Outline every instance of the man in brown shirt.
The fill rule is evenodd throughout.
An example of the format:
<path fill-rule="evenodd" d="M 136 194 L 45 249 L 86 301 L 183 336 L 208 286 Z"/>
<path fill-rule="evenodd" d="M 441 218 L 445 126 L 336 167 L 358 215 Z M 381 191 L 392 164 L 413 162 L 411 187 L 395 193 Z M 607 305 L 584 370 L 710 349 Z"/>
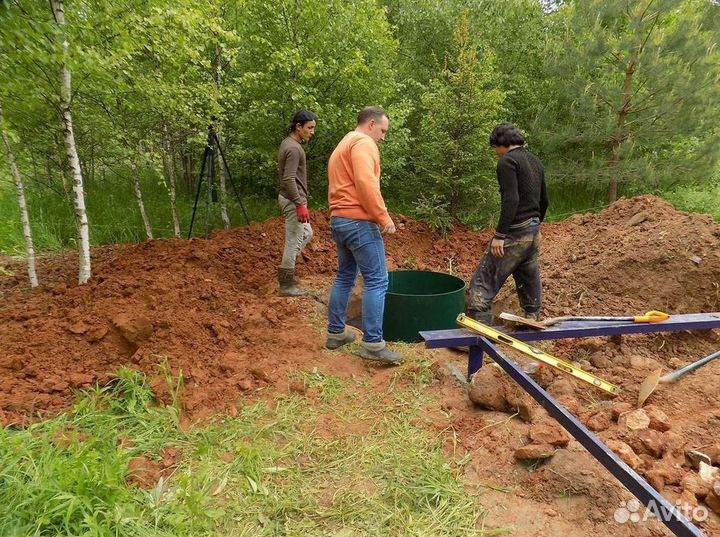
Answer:
<path fill-rule="evenodd" d="M 278 203 L 286 219 L 285 232 L 285 245 L 281 264 L 278 270 L 279 296 L 306 296 L 308 292 L 298 287 L 299 282 L 295 277 L 295 268 L 296 258 L 310 241 L 313 235 L 307 203 L 308 190 L 305 153 L 301 144 L 306 143 L 313 137 L 315 131 L 317 116 L 308 110 L 301 110 L 295 114 L 288 128 L 289 134 L 281 143 L 278 158 L 279 188 Z"/>

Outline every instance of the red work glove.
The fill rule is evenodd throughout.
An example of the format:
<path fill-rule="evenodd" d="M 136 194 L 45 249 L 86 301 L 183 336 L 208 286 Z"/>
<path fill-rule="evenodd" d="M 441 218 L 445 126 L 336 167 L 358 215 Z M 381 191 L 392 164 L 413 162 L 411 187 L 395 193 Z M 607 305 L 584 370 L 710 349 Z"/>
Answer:
<path fill-rule="evenodd" d="M 301 205 L 296 207 L 296 212 L 299 223 L 310 223 L 310 215 L 306 205 Z"/>

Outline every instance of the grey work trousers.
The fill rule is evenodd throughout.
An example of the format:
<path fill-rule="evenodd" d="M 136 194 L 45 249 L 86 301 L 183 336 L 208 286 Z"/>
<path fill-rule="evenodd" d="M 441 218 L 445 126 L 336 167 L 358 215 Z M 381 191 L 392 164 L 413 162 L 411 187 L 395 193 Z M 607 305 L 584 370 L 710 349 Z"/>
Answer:
<path fill-rule="evenodd" d="M 300 223 L 297 217 L 295 204 L 280 194 L 278 200 L 279 205 L 285 217 L 285 242 L 282 260 L 280 267 L 287 269 L 294 269 L 297 257 L 312 239 L 313 231 L 310 223 Z"/>

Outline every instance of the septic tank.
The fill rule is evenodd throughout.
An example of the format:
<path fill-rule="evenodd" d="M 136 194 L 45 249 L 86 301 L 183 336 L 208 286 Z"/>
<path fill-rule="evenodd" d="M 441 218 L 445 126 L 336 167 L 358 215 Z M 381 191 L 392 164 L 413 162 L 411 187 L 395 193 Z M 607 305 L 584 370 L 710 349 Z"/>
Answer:
<path fill-rule="evenodd" d="M 385 300 L 384 321 L 383 329 L 385 341 L 421 342 L 418 332 L 422 330 L 432 330 L 457 328 L 456 317 L 464 311 L 466 283 L 461 279 L 449 274 L 427 271 L 391 271 L 389 275 L 389 285 Z"/>

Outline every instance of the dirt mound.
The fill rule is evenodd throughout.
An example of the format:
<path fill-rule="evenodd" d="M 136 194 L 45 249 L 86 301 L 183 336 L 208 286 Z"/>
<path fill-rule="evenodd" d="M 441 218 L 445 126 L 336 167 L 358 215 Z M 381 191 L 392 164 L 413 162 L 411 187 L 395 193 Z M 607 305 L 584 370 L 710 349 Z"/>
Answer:
<path fill-rule="evenodd" d="M 0 317 L 0 423 L 21 423 L 62 409 L 73 401 L 73 390 L 107 382 L 124 364 L 148 373 L 160 398 L 170 398 L 165 374 L 182 372 L 185 380 L 184 409 L 196 416 L 231 407 L 242 394 L 259 393 L 274 384 L 287 384 L 287 371 L 310 369 L 314 361 L 321 360 L 323 339 L 308 318 L 324 315 L 324 305 L 310 297 L 294 300 L 276 298 L 276 271 L 284 240 L 283 221 L 276 220 L 215 234 L 209 240 L 157 240 L 135 245 L 114 245 L 93 249 L 93 279 L 81 288 L 75 284 L 77 260 L 73 252 L 40 259 L 39 272 L 43 287 L 34 291 L 27 290 L 23 265 L 10 265 L 12 276 L 0 272 L 0 295 L 3 299 Z M 444 262 L 426 264 L 423 260 L 435 261 L 436 236 L 420 223 L 397 217 L 401 233 L 390 240 L 390 267 L 439 268 Z M 313 213 L 316 236 L 304 259 L 299 260 L 298 273 L 324 298 L 336 266 L 335 250 L 330 235 L 327 215 Z M 464 229 L 457 232 L 467 240 L 478 236 Z"/>
<path fill-rule="evenodd" d="M 93 249 L 94 275 L 89 285 L 76 286 L 76 256 L 71 253 L 40 259 L 39 272 L 44 288 L 27 291 L 23 266 L 9 266 L 14 275 L 0 274 L 0 294 L 4 302 L 0 314 L 0 422 L 22 422 L 69 405 L 76 389 L 107 382 L 120 366 L 127 365 L 149 373 L 162 397 L 169 398 L 164 374 L 183 372 L 185 380 L 184 406 L 190 414 L 202 414 L 229 407 L 242 394 L 263 392 L 270 385 L 284 382 L 288 373 L 323 359 L 321 329 L 324 306 L 312 298 L 289 300 L 275 298 L 275 273 L 283 243 L 283 221 L 279 219 L 214 234 L 209 240 L 157 240 L 135 245 L 115 245 Z M 542 261 L 547 313 L 633 313 L 655 308 L 676 312 L 718 310 L 720 273 L 717 247 L 720 228 L 709 217 L 679 213 L 658 198 L 644 197 L 618 202 L 603 213 L 578 217 L 544 227 L 545 242 Z M 387 238 L 390 269 L 435 269 L 470 277 L 491 235 L 459 227 L 447 238 L 440 237 L 421 224 L 398 215 L 399 233 Z M 299 261 L 298 272 L 323 297 L 330 285 L 336 262 L 326 214 L 313 213 L 315 237 L 305 259 Z M 510 309 L 514 300 L 511 286 L 500 295 L 499 308 Z"/>
<path fill-rule="evenodd" d="M 720 253 L 718 246 L 720 227 L 710 216 L 678 212 L 669 204 L 655 197 L 641 197 L 628 200 L 621 200 L 598 215 L 577 216 L 550 228 L 543 254 L 543 264 L 547 311 L 554 315 L 578 312 L 622 314 L 658 309 L 674 313 L 700 311 L 717 311 L 720 306 Z"/>

